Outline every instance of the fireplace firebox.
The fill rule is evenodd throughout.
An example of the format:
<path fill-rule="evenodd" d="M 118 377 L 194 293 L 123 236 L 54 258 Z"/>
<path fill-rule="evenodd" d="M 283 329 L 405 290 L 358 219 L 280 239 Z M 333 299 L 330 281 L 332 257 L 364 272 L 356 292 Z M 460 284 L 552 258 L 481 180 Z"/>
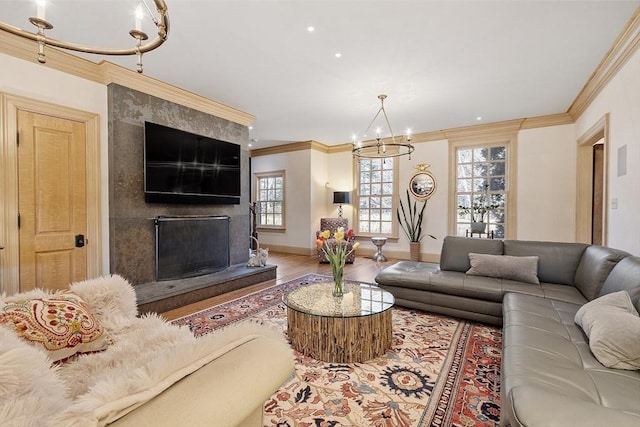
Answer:
<path fill-rule="evenodd" d="M 222 216 L 159 216 L 155 218 L 155 271 L 156 281 L 172 280 L 208 274 L 223 270 L 229 267 L 230 263 L 229 227 L 230 217 L 222 214 Z"/>

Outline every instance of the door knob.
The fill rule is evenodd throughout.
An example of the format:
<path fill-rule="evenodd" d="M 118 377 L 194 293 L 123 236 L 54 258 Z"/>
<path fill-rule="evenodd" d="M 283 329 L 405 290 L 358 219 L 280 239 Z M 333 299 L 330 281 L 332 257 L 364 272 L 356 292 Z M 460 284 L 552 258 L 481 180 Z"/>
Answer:
<path fill-rule="evenodd" d="M 80 248 L 85 246 L 85 239 L 84 235 L 80 234 L 75 236 L 75 247 Z"/>

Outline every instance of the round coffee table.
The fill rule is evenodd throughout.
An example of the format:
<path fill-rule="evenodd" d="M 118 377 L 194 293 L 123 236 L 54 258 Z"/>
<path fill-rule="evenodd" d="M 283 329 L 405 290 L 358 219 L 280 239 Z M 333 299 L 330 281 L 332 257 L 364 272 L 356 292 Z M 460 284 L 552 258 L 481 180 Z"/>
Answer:
<path fill-rule="evenodd" d="M 305 355 L 322 361 L 344 363 L 363 362 L 384 355 L 391 345 L 392 337 L 392 308 L 394 304 L 393 295 L 375 286 L 364 284 L 345 284 L 343 297 L 337 298 L 332 295 L 333 283 L 315 283 L 302 286 L 283 296 L 283 301 L 287 307 L 288 336 L 293 348 Z"/>

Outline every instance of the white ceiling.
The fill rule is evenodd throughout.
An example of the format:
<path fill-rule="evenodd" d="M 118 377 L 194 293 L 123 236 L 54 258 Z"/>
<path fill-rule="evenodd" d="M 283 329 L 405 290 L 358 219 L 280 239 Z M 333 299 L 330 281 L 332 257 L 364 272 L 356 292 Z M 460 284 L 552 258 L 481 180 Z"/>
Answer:
<path fill-rule="evenodd" d="M 418 1 L 242 0 L 224 1 L 167 0 L 171 26 L 167 43 L 144 56 L 145 74 L 257 116 L 250 134 L 256 148 L 311 139 L 330 145 L 348 142 L 354 134 L 362 134 L 379 107 L 378 94 L 389 95 L 385 105 L 396 136 L 409 127 L 415 133 L 476 124 L 496 121 L 566 112 L 636 9 L 640 1 Z M 136 0 L 48 0 L 47 19 L 55 25 L 50 36 L 72 41 L 118 47 L 132 44 L 127 31 L 133 27 Z M 30 30 L 27 17 L 35 15 L 35 0 L 0 0 L 0 20 Z M 135 57 L 104 57 L 86 56 L 97 62 L 104 59 L 135 69 Z M 146 21 L 142 29 L 153 34 L 153 25 Z M 311 24 L 316 30 L 311 33 L 306 30 Z"/>

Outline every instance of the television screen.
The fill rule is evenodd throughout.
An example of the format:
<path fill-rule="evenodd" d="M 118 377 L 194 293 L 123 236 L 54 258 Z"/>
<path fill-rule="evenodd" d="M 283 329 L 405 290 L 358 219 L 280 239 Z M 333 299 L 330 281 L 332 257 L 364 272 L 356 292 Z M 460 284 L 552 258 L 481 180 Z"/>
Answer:
<path fill-rule="evenodd" d="M 144 184 L 145 188 L 145 198 L 146 202 L 174 203 L 239 204 L 241 183 L 240 150 L 239 145 L 148 122 L 145 122 L 145 148 L 144 152 L 145 170 Z"/>

